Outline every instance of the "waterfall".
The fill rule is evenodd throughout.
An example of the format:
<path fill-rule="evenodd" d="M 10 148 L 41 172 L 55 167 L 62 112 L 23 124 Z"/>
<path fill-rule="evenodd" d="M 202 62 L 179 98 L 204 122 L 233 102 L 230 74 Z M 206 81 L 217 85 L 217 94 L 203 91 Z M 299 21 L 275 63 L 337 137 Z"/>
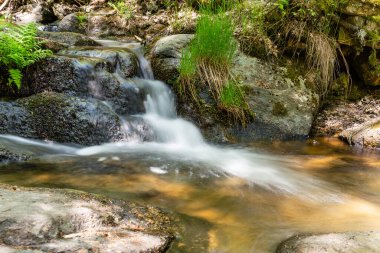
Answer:
<path fill-rule="evenodd" d="M 275 189 L 284 192 L 298 195 L 302 193 L 304 197 L 308 196 L 308 192 L 314 192 L 322 187 L 328 187 L 321 182 L 295 173 L 285 168 L 280 162 L 273 158 L 268 156 L 256 154 L 249 150 L 245 149 L 230 148 L 213 146 L 205 142 L 199 129 L 192 123 L 178 117 L 176 112 L 175 99 L 174 95 L 168 86 L 161 81 L 153 80 L 152 70 L 148 62 L 143 56 L 141 51 L 134 50 L 139 62 L 141 77 L 134 80 L 135 85 L 144 90 L 147 94 L 144 103 L 146 113 L 140 116 L 151 126 L 154 132 L 155 138 L 155 142 L 148 142 L 132 143 L 128 142 L 110 143 L 81 149 L 76 153 L 79 155 L 88 155 L 135 152 L 160 154 L 164 156 L 168 156 L 184 162 L 192 162 L 203 163 L 205 167 L 224 172 L 228 175 L 231 175 L 243 178 L 255 184 L 268 189 Z M 325 193 L 325 197 L 328 197 L 329 193 Z M 334 193 L 330 198 L 335 198 Z"/>

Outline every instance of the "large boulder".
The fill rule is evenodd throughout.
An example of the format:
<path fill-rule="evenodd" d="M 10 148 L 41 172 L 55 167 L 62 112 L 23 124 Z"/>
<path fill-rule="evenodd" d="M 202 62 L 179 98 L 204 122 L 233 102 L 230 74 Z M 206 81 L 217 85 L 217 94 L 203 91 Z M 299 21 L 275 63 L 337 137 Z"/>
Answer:
<path fill-rule="evenodd" d="M 310 82 L 303 72 L 297 70 L 303 68 L 293 63 L 288 63 L 281 66 L 238 53 L 233 61 L 231 71 L 245 93 L 250 108 L 255 114 L 254 120 L 244 128 L 236 124 L 229 124 L 224 121 L 224 114 L 212 113 L 208 110 L 199 110 L 193 105 L 180 99 L 178 108 L 181 115 L 194 122 L 201 128 L 208 139 L 216 141 L 249 141 L 261 139 L 285 139 L 304 138 L 308 136 L 315 114 L 318 108 L 319 98 L 308 86 Z M 171 35 L 161 39 L 152 48 L 150 56 L 155 77 L 170 84 L 175 83 L 179 76 L 178 69 L 183 49 L 187 46 L 194 35 Z M 210 102 L 207 106 L 216 107 Z M 201 98 L 206 92 L 200 94 Z M 207 102 L 207 95 L 204 100 Z"/>
<path fill-rule="evenodd" d="M 170 219 L 161 210 L 154 207 L 139 206 L 131 202 L 111 200 L 103 197 L 72 190 L 35 189 L 27 188 L 11 187 L 4 185 L 0 185 L 0 244 L 0 251 L 16 253 L 27 252 L 51 253 L 66 252 L 93 252 L 104 253 L 111 252 L 130 253 L 134 252 L 147 253 L 156 253 L 165 252 L 173 238 L 173 230 Z"/>
<path fill-rule="evenodd" d="M 83 17 L 79 16 L 82 14 L 75 13 L 71 13 L 63 18 L 59 23 L 58 26 L 58 31 L 61 32 L 66 32 L 85 33 L 86 29 L 86 20 L 81 20 L 81 17 L 85 19 L 84 15 Z"/>
<path fill-rule="evenodd" d="M 165 37 L 157 41 L 151 51 L 150 57 L 151 59 L 151 63 L 155 78 L 170 84 L 174 83 L 178 79 L 179 75 L 178 70 L 182 53 L 182 51 L 189 43 L 195 36 L 191 34 L 178 34 Z"/>
<path fill-rule="evenodd" d="M 55 141 L 62 143 L 71 143 L 83 145 L 94 145 L 122 140 L 135 141 L 148 141 L 154 139 L 154 134 L 151 128 L 139 117 L 130 116 L 128 117 L 122 117 L 115 113 L 119 108 L 114 109 L 110 104 L 94 98 L 81 98 L 63 93 L 49 92 L 45 92 L 16 100 L 12 102 L 0 102 L 0 134 L 13 135 L 27 138 L 40 139 Z M 128 102 L 121 102 L 119 112 L 126 112 L 127 109 L 121 107 L 128 105 Z"/>
<path fill-rule="evenodd" d="M 104 50 L 93 48 L 79 48 L 62 51 L 65 55 L 52 56 L 28 67 L 24 72 L 23 84 L 20 90 L 14 90 L 8 87 L 6 77 L 1 83 L 0 88 L 0 92 L 4 95 L 11 97 L 19 97 L 28 96 L 46 91 L 53 91 L 83 97 L 93 97 L 110 102 L 116 110 L 118 114 L 127 115 L 138 114 L 144 112 L 144 103 L 145 94 L 144 90 L 137 88 L 132 81 L 125 78 L 137 75 L 139 71 L 137 60 L 133 53 L 120 49 L 108 50 Z"/>
<path fill-rule="evenodd" d="M 276 252 L 279 253 L 338 253 L 344 252 L 345 253 L 357 253 L 361 252 L 370 253 L 379 253 L 380 251 L 379 247 L 380 243 L 380 232 L 349 232 L 347 233 L 336 233 L 316 235 L 301 235 L 292 237 L 281 243 Z"/>
<path fill-rule="evenodd" d="M 109 107 L 97 100 L 89 100 L 72 97 L 63 94 L 50 92 L 46 92 L 25 98 L 20 99 L 15 102 L 0 102 L 0 117 L 1 121 L 0 130 L 0 134 L 11 134 L 27 138 L 44 139 L 66 143 L 75 143 L 85 145 L 90 145 L 103 143 L 123 138 L 121 131 L 121 123 L 119 118 Z"/>
<path fill-rule="evenodd" d="M 70 96 L 63 94 L 50 92 L 46 92 L 17 100 L 17 104 L 23 106 L 30 113 L 30 128 L 34 133 L 34 137 L 38 139 L 46 139 L 64 143 L 75 143 L 85 145 L 94 145 L 121 139 L 122 138 L 120 118 L 105 104 L 95 99 L 89 100 Z M 27 137 L 21 133 L 17 133 L 18 136 Z"/>

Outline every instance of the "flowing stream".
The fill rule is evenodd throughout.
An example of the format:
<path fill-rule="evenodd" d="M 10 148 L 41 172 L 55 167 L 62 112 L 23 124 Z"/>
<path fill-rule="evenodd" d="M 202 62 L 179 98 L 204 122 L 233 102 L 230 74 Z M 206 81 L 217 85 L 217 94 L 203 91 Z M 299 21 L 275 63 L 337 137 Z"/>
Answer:
<path fill-rule="evenodd" d="M 380 166 L 377 154 L 359 153 L 335 141 L 272 143 L 258 143 L 242 146 L 219 146 L 208 144 L 203 138 L 199 129 L 191 123 L 176 116 L 175 98 L 169 88 L 162 82 L 153 80 L 153 75 L 148 63 L 140 52 L 136 52 L 140 65 L 141 77 L 128 81 L 148 92 L 144 103 L 145 114 L 139 115 L 153 130 L 155 139 L 149 142 L 124 141 L 87 147 L 70 146 L 51 142 L 31 140 L 9 135 L 0 135 L 0 143 L 38 154 L 38 158 L 25 163 L 13 163 L 0 167 L 0 182 L 16 185 L 73 188 L 160 206 L 175 213 L 182 227 L 179 238 L 169 252 L 273 252 L 280 241 L 298 232 L 314 233 L 323 232 L 354 231 L 380 229 Z M 127 45 L 103 41 L 105 45 L 123 47 Z"/>

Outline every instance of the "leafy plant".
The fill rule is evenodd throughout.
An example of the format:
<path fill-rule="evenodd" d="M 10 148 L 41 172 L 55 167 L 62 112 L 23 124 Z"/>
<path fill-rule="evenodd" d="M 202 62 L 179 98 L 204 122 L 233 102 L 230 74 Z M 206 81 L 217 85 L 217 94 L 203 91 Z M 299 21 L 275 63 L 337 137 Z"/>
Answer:
<path fill-rule="evenodd" d="M 128 19 L 132 17 L 132 12 L 130 8 L 129 8 L 125 2 L 126 1 L 118 0 L 120 1 L 112 2 L 108 2 L 108 5 L 114 9 L 117 13 L 117 14 L 122 16 Z"/>
<path fill-rule="evenodd" d="M 0 65 L 4 65 L 8 69 L 9 75 L 9 81 L 8 83 L 11 87 L 14 83 L 18 89 L 21 87 L 22 73 L 22 69 L 52 54 L 51 50 L 45 50 L 41 49 L 41 42 L 36 38 L 37 34 L 37 28 L 35 24 L 30 24 L 19 26 L 12 25 L 8 23 L 3 25 L 1 29 L 3 30 L 0 34 Z"/>
<path fill-rule="evenodd" d="M 78 13 L 77 16 L 76 16 L 80 27 L 84 28 L 85 27 L 88 20 L 87 15 L 84 13 Z"/>
<path fill-rule="evenodd" d="M 200 103 L 197 93 L 198 89 L 208 88 L 216 103 L 220 109 L 228 112 L 234 119 L 238 119 L 241 123 L 245 124 L 248 107 L 239 106 L 239 101 L 245 101 L 244 96 L 240 91 L 235 82 L 229 82 L 232 77 L 230 71 L 231 63 L 237 48 L 237 44 L 234 38 L 234 26 L 231 17 L 225 14 L 222 6 L 217 13 L 214 13 L 215 9 L 211 4 L 201 9 L 201 14 L 197 23 L 195 36 L 189 47 L 183 52 L 179 70 L 180 74 L 179 90 L 182 94 L 187 93 L 191 96 L 192 100 L 198 104 Z M 202 88 L 198 85 L 205 85 Z"/>

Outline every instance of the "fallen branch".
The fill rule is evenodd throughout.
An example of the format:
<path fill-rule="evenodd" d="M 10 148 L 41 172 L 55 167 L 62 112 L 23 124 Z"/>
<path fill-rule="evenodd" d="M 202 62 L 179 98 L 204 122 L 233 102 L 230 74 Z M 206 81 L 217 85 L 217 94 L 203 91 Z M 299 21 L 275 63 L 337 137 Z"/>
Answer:
<path fill-rule="evenodd" d="M 0 11 L 1 11 L 6 8 L 8 4 L 9 4 L 11 0 L 5 0 L 1 6 L 0 7 Z"/>

